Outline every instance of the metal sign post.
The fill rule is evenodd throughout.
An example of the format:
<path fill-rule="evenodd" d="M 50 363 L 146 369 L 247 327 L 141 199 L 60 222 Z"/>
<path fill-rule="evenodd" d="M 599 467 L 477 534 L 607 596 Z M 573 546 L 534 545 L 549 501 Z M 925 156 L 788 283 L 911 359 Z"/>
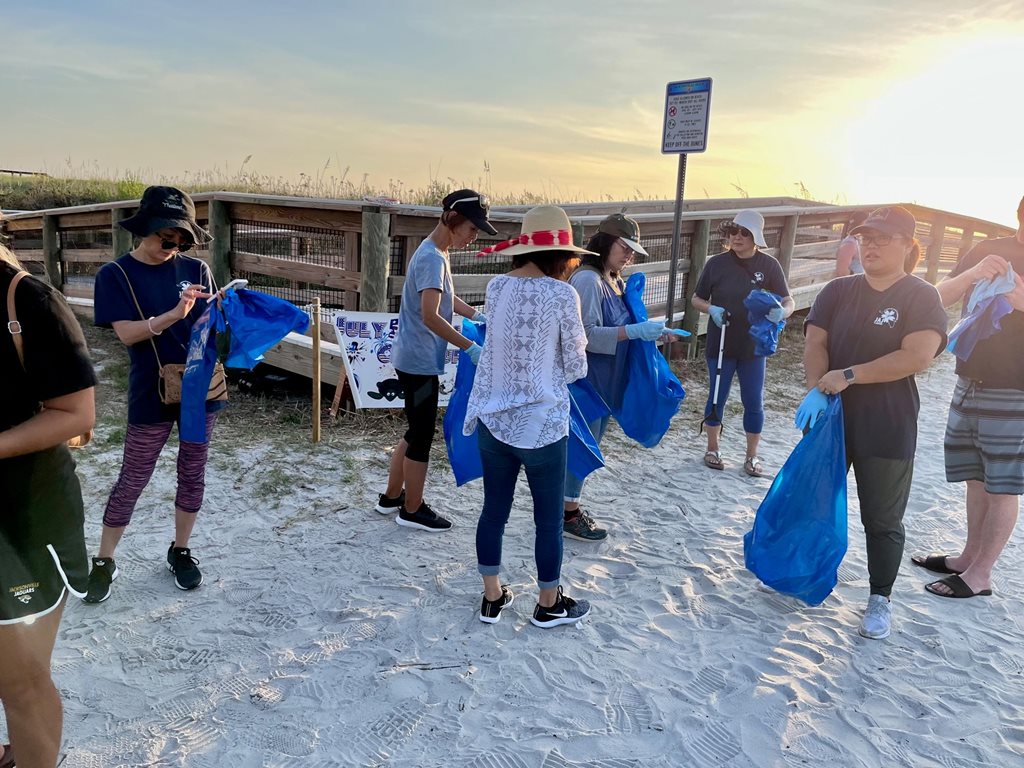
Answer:
<path fill-rule="evenodd" d="M 710 78 L 671 82 L 667 84 L 663 129 L 662 154 L 679 154 L 672 244 L 668 280 L 668 292 L 666 308 L 666 322 L 671 325 L 673 319 L 680 244 L 681 215 L 684 197 L 685 178 L 688 153 L 706 151 L 712 82 Z M 671 340 L 662 347 L 666 358 L 671 357 Z"/>

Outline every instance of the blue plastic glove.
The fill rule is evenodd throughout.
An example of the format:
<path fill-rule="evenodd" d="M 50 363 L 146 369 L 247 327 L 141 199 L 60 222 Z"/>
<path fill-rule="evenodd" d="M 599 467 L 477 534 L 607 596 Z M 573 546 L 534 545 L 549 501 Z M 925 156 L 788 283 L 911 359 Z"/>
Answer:
<path fill-rule="evenodd" d="M 726 318 L 726 310 L 720 306 L 714 305 L 710 305 L 708 311 L 711 318 L 720 329 L 725 324 Z"/>
<path fill-rule="evenodd" d="M 828 406 L 828 396 L 815 387 L 808 392 L 795 413 L 795 425 L 797 429 L 803 430 L 812 428 L 818 419 L 824 412 Z"/>
<path fill-rule="evenodd" d="M 475 322 L 483 324 L 487 324 L 487 318 L 483 311 L 477 310 L 474 314 L 470 319 Z"/>
<path fill-rule="evenodd" d="M 774 307 L 768 311 L 766 317 L 770 322 L 775 323 L 782 322 L 785 318 L 785 310 L 780 306 L 778 307 Z"/>
<path fill-rule="evenodd" d="M 473 343 L 468 349 L 464 350 L 469 357 L 472 363 L 476 366 L 479 362 L 480 356 L 482 352 L 482 348 L 479 344 Z"/>
<path fill-rule="evenodd" d="M 625 327 L 626 335 L 628 339 L 638 339 L 652 341 L 657 340 L 665 331 L 665 321 L 648 321 L 627 325 Z"/>

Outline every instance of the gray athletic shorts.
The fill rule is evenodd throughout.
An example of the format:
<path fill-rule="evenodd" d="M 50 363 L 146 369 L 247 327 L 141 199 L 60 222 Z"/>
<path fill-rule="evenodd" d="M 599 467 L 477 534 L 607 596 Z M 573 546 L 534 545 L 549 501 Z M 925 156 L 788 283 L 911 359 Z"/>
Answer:
<path fill-rule="evenodd" d="M 961 482 L 972 480 L 984 482 L 985 490 L 990 494 L 1024 495 L 1024 391 L 1013 389 L 992 389 L 984 388 L 971 380 L 959 377 L 950 405 L 944 443 L 946 477 L 948 482 Z"/>

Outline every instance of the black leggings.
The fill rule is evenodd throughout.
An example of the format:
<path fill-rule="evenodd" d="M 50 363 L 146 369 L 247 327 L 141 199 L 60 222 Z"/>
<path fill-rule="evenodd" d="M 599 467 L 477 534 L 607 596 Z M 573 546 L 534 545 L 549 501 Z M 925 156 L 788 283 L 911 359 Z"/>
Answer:
<path fill-rule="evenodd" d="M 439 377 L 435 375 L 424 375 L 407 373 L 395 370 L 404 391 L 404 410 L 409 427 L 403 436 L 407 444 L 406 458 L 428 464 L 430 449 L 435 435 L 439 393 Z"/>

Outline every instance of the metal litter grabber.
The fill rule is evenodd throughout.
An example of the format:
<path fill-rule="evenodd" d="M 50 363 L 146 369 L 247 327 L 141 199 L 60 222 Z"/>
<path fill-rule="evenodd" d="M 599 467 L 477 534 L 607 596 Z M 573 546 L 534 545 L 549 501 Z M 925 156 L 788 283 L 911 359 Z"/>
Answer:
<path fill-rule="evenodd" d="M 718 408 L 718 402 L 720 387 L 720 380 L 723 366 L 726 331 L 729 321 L 729 313 L 726 312 L 723 319 L 723 323 L 721 330 L 714 389 L 712 401 L 712 410 L 709 416 L 705 417 L 700 424 L 700 432 L 702 432 L 707 418 L 719 421 Z"/>

